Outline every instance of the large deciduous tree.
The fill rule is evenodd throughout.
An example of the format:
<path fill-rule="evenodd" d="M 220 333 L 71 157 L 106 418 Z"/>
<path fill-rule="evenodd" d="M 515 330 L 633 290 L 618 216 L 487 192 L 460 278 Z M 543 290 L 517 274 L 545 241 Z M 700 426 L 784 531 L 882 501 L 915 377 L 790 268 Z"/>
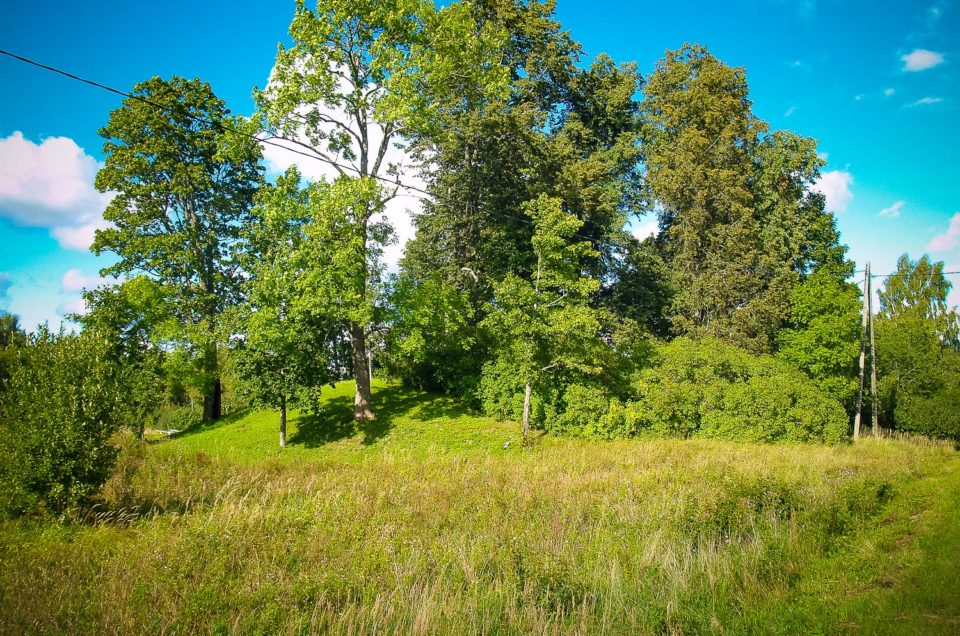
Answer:
<path fill-rule="evenodd" d="M 323 285 L 316 296 L 350 302 L 370 297 L 371 272 L 367 268 L 370 218 L 397 192 L 385 189 L 377 180 L 386 176 L 399 177 L 400 166 L 390 161 L 390 152 L 399 135 L 403 117 L 388 105 L 391 84 L 396 84 L 403 73 L 410 47 L 422 26 L 423 16 L 429 7 L 421 0 L 390 0 L 381 3 L 368 0 L 332 0 L 318 3 L 315 12 L 299 1 L 290 32 L 294 42 L 293 48 L 279 50 L 271 79 L 265 90 L 257 92 L 258 103 L 268 131 L 327 165 L 338 178 L 340 191 L 353 188 L 363 191 L 364 197 L 348 203 L 350 215 L 341 215 L 338 221 L 354 224 L 347 229 L 354 252 L 346 260 L 328 265 L 344 267 L 343 273 L 329 272 L 339 285 Z M 368 312 L 351 310 L 348 326 L 356 384 L 355 417 L 359 420 L 373 419 L 371 383 L 367 361 Z M 327 240 L 338 241 L 342 238 L 333 234 Z"/>
<path fill-rule="evenodd" d="M 686 45 L 677 51 L 668 51 L 648 79 L 643 103 L 645 152 L 648 184 L 659 209 L 667 256 L 677 291 L 674 301 L 673 321 L 677 333 L 712 335 L 747 345 L 757 337 L 751 328 L 758 305 L 757 291 L 763 287 L 759 224 L 753 204 L 751 156 L 765 125 L 753 116 L 743 69 L 732 68 L 722 63 L 700 45 Z"/>
<path fill-rule="evenodd" d="M 701 45 L 686 45 L 677 51 L 668 51 L 646 83 L 643 103 L 645 154 L 651 203 L 659 211 L 662 231 L 661 242 L 675 291 L 671 320 L 675 333 L 717 337 L 759 353 L 775 351 L 779 329 L 795 320 L 791 315 L 792 290 L 808 276 L 822 267 L 821 284 L 827 273 L 838 290 L 852 269 L 839 242 L 832 215 L 824 210 L 824 197 L 813 190 L 823 164 L 814 140 L 785 131 L 767 132 L 767 124 L 753 115 L 744 70 L 725 65 Z"/>
<path fill-rule="evenodd" d="M 103 275 L 145 274 L 158 282 L 170 300 L 168 304 L 181 329 L 178 338 L 194 352 L 204 377 L 204 420 L 220 417 L 222 392 L 217 347 L 226 338 L 222 328 L 224 311 L 241 300 L 241 276 L 235 259 L 240 229 L 247 221 L 261 177 L 259 146 L 251 136 L 239 134 L 250 127 L 231 113 L 206 82 L 175 77 L 168 81 L 157 77 L 137 85 L 121 107 L 111 113 L 108 124 L 99 132 L 104 139 L 105 166 L 96 176 L 96 187 L 102 192 L 116 192 L 103 216 L 112 226 L 98 231 L 92 248 L 96 253 L 114 252 L 120 260 L 103 270 Z"/>
<path fill-rule="evenodd" d="M 279 50 L 270 84 L 256 95 L 268 131 L 273 137 L 326 164 L 336 181 L 325 193 L 326 222 L 317 226 L 347 233 L 345 238 L 333 233 L 326 240 L 350 243 L 350 257 L 338 247 L 319 247 L 330 266 L 343 268 L 339 273 L 329 271 L 315 280 L 319 286 L 317 297 L 331 299 L 346 317 L 356 380 L 355 415 L 358 420 L 374 418 L 366 350 L 373 316 L 367 301 L 374 296 L 377 274 L 369 253 L 383 237 L 370 228 L 389 200 L 402 192 L 403 160 L 393 147 L 426 128 L 438 130 L 440 95 L 449 96 L 464 84 L 461 77 L 498 71 L 492 61 L 498 49 L 488 43 L 496 34 L 473 32 L 465 19 L 470 6 L 459 3 L 439 11 L 427 0 L 324 0 L 311 11 L 300 1 L 290 29 L 294 47 Z"/>
<path fill-rule="evenodd" d="M 880 309 L 876 332 L 880 411 L 881 418 L 887 426 L 934 436 L 960 439 L 960 411 L 956 408 L 960 395 L 960 344 L 957 337 L 960 323 L 956 312 L 947 307 L 947 297 L 952 285 L 943 274 L 943 262 L 932 262 L 927 255 L 914 262 L 905 254 L 898 262 L 897 272 L 888 278 L 879 293 Z"/>
<path fill-rule="evenodd" d="M 426 202 L 422 213 L 415 218 L 417 235 L 408 245 L 403 261 L 403 275 L 419 284 L 448 286 L 466 294 L 470 302 L 462 321 L 470 334 L 484 318 L 496 282 L 511 272 L 530 279 L 536 263 L 531 241 L 533 227 L 520 211 L 519 202 L 533 200 L 543 194 L 560 199 L 563 207 L 583 222 L 579 233 L 590 240 L 596 254 L 582 264 L 613 294 L 631 245 L 621 230 L 627 217 L 635 211 L 640 188 L 639 116 L 635 94 L 642 81 L 633 64 L 619 65 L 603 54 L 586 68 L 580 68 L 581 48 L 554 18 L 555 2 L 535 0 L 480 0 L 460 5 L 470 8 L 470 28 L 478 40 L 498 48 L 497 63 L 487 73 L 462 72 L 452 84 L 455 90 L 434 92 L 436 125 L 419 129 L 410 144 L 428 168 L 424 175 L 434 199 Z M 458 381 L 468 369 L 436 369 L 431 384 L 462 392 L 471 383 Z M 425 344 L 440 358 L 456 348 L 455 333 Z M 487 346 L 481 338 L 471 345 L 471 357 L 481 361 L 487 358 Z"/>

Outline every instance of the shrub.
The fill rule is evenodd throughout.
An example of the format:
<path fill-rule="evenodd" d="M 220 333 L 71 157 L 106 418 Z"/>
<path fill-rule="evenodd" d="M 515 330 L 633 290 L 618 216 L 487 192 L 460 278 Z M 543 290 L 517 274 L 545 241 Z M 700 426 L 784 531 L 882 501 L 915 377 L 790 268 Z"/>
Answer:
<path fill-rule="evenodd" d="M 697 341 L 681 338 L 661 348 L 659 365 L 641 372 L 635 384 L 637 402 L 626 409 L 629 425 L 623 428 L 677 437 L 705 437 L 744 441 L 818 441 L 837 443 L 846 438 L 848 425 L 846 413 L 839 402 L 824 393 L 803 373 L 770 356 L 755 356 L 737 348 L 712 339 Z"/>
<path fill-rule="evenodd" d="M 561 414 L 548 424 L 549 432 L 600 439 L 611 439 L 629 437 L 636 432 L 636 418 L 628 417 L 628 406 L 618 399 L 609 397 L 606 392 L 596 387 L 573 384 L 567 388 L 564 394 Z"/>
<path fill-rule="evenodd" d="M 85 502 L 97 491 L 110 474 L 117 451 L 108 441 L 121 425 L 127 409 L 121 370 L 111 358 L 109 342 L 91 333 L 79 335 L 54 334 L 42 329 L 19 354 L 0 408 L 0 515 L 14 515 L 38 508 L 60 513 Z"/>
<path fill-rule="evenodd" d="M 894 412 L 894 419 L 898 429 L 931 437 L 949 439 L 960 441 L 960 387 L 943 388 L 928 397 L 905 394 L 898 396 Z"/>
<path fill-rule="evenodd" d="M 482 410 L 486 415 L 502 420 L 511 420 L 518 421 L 522 419 L 524 395 L 524 380 L 516 374 L 515 369 L 505 361 L 494 361 L 484 364 L 477 396 Z M 557 385 L 542 384 L 533 391 L 531 402 L 531 425 L 535 428 L 543 428 L 556 417 L 558 410 L 558 397 L 559 391 Z"/>

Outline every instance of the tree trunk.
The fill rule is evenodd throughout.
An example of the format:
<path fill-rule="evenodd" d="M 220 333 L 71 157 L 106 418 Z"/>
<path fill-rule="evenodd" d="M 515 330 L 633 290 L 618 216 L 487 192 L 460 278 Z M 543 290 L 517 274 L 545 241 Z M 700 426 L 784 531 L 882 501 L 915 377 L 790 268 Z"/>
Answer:
<path fill-rule="evenodd" d="M 208 349 L 204 357 L 204 371 L 208 379 L 207 388 L 203 400 L 203 422 L 210 422 L 220 418 L 222 414 L 222 386 L 219 372 L 216 345 Z M 213 379 L 212 383 L 208 380 L 212 377 Z"/>
<path fill-rule="evenodd" d="M 352 359 L 356 381 L 356 386 L 354 416 L 357 421 L 374 420 L 375 416 L 371 408 L 372 400 L 370 370 L 367 355 L 365 337 L 362 326 L 351 321 L 349 327 Z"/>
<path fill-rule="evenodd" d="M 529 421 L 532 389 L 529 380 L 525 385 L 525 391 L 523 413 L 523 441 L 526 442 L 530 428 Z"/>
<path fill-rule="evenodd" d="M 286 397 L 281 395 L 280 416 L 280 447 L 283 448 L 286 444 L 286 432 L 287 416 Z"/>

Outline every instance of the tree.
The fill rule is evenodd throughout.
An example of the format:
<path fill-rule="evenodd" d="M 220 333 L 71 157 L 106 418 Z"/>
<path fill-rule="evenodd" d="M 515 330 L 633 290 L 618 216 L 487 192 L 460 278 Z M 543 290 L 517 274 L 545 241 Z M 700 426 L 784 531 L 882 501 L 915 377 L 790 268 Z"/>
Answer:
<path fill-rule="evenodd" d="M 339 325 L 329 317 L 311 312 L 301 296 L 311 288 L 297 283 L 304 274 L 302 252 L 307 239 L 306 227 L 312 222 L 309 191 L 300 187 L 300 175 L 294 167 L 277 180 L 276 186 L 264 189 L 259 195 L 252 222 L 245 231 L 246 245 L 243 262 L 249 278 L 246 282 L 248 302 L 241 317 L 243 338 L 235 353 L 236 367 L 243 382 L 244 390 L 258 404 L 278 408 L 280 415 L 280 446 L 285 447 L 288 405 L 301 393 L 310 392 L 335 377 L 330 368 L 330 342 Z"/>
<path fill-rule="evenodd" d="M 436 125 L 419 129 L 409 145 L 428 169 L 423 173 L 433 198 L 424 202 L 424 211 L 415 217 L 416 237 L 408 244 L 402 264 L 404 278 L 426 286 L 441 285 L 465 294 L 469 302 L 458 319 L 465 329 L 440 333 L 432 343 L 438 350 L 455 351 L 461 332 L 471 338 L 493 298 L 495 284 L 511 272 L 529 280 L 537 263 L 531 243 L 533 227 L 518 211 L 517 202 L 532 200 L 543 194 L 560 199 L 564 208 L 582 221 L 579 236 L 589 239 L 596 254 L 582 262 L 586 271 L 602 282 L 609 297 L 620 273 L 632 273 L 619 265 L 627 260 L 632 238 L 621 232 L 627 218 L 636 210 L 641 186 L 638 106 L 634 96 L 641 81 L 634 64 L 619 65 L 603 54 L 586 68 L 580 68 L 582 49 L 554 18 L 555 2 L 532 0 L 486 0 L 458 4 L 471 10 L 469 29 L 474 40 L 498 51 L 490 68 L 474 63 L 448 83 L 455 89 L 430 93 Z M 460 364 L 456 374 L 443 375 L 442 389 L 468 394 L 479 378 L 476 372 L 490 356 L 489 344 L 481 337 L 470 341 L 470 352 L 480 365 Z"/>
<path fill-rule="evenodd" d="M 897 272 L 888 278 L 878 294 L 881 316 L 888 319 L 912 316 L 923 321 L 928 321 L 939 337 L 948 345 L 957 346 L 958 331 L 957 314 L 947 306 L 947 298 L 952 285 L 944 275 L 944 262 L 932 263 L 929 256 L 925 255 L 916 261 L 911 261 L 908 255 L 904 253 L 898 261 Z"/>
<path fill-rule="evenodd" d="M 523 430 L 525 439 L 529 431 L 532 391 L 545 374 L 563 371 L 593 376 L 600 372 L 602 358 L 599 334 L 601 325 L 597 311 L 590 306 L 590 298 L 599 288 L 598 280 L 581 275 L 582 261 L 596 256 L 588 241 L 571 241 L 583 222 L 562 209 L 559 200 L 544 195 L 524 204 L 523 210 L 534 222 L 533 248 L 537 263 L 531 281 L 511 273 L 495 286 L 493 303 L 483 324 L 494 335 L 496 359 L 524 383 Z"/>
<path fill-rule="evenodd" d="M 793 289 L 790 298 L 790 322 L 778 335 L 778 357 L 789 362 L 807 374 L 823 392 L 840 402 L 849 412 L 852 408 L 857 386 L 856 380 L 857 362 L 862 334 L 860 324 L 860 292 L 857 286 L 838 277 L 829 268 L 823 267 L 815 271 Z"/>
<path fill-rule="evenodd" d="M 240 228 L 248 221 L 254 195 L 261 181 L 260 148 L 252 138 L 230 130 L 249 131 L 251 126 L 231 114 L 207 83 L 175 77 L 168 81 L 156 77 L 134 87 L 133 95 L 111 114 L 108 124 L 99 132 L 104 139 L 105 166 L 96 176 L 96 187 L 102 192 L 116 192 L 103 217 L 113 225 L 97 232 L 93 247 L 94 253 L 114 252 L 120 260 L 102 271 L 104 275 L 145 274 L 160 284 L 169 299 L 168 307 L 179 325 L 181 342 L 195 352 L 204 376 L 204 420 L 220 417 L 222 392 L 217 349 L 225 339 L 223 313 L 241 300 L 241 275 L 235 260 Z"/>
<path fill-rule="evenodd" d="M 947 297 L 952 285 L 943 276 L 943 262 L 934 263 L 926 256 L 914 262 L 906 254 L 899 259 L 897 272 L 888 278 L 879 293 L 880 309 L 876 331 L 881 417 L 888 426 L 933 436 L 960 439 L 960 419 L 956 415 L 956 401 L 960 394 L 960 343 L 956 340 L 960 321 L 955 311 L 947 310 Z"/>
<path fill-rule="evenodd" d="M 439 274 L 418 282 L 407 274 L 393 278 L 384 322 L 390 326 L 385 335 L 385 352 L 384 365 L 391 374 L 412 385 L 431 390 L 447 390 L 463 395 L 471 393 L 472 384 L 478 377 L 483 360 L 474 350 L 479 336 L 473 317 L 474 312 L 467 293 L 446 282 Z"/>
<path fill-rule="evenodd" d="M 751 186 L 753 168 L 751 158 L 759 135 L 767 126 L 753 116 L 743 69 L 727 67 L 700 45 L 686 45 L 677 51 L 668 51 L 646 82 L 642 107 L 648 184 L 659 210 L 666 255 L 677 292 L 674 301 L 673 321 L 676 332 L 697 335 L 712 335 L 755 349 L 762 348 L 763 333 L 757 333 L 757 315 L 763 312 L 758 292 L 763 289 L 759 223 L 755 214 Z"/>
<path fill-rule="evenodd" d="M 290 30 L 295 46 L 279 50 L 269 86 L 255 94 L 267 130 L 330 167 L 338 179 L 327 193 L 338 200 L 339 210 L 327 205 L 328 221 L 321 233 L 333 230 L 347 232 L 348 238 L 334 232 L 322 239 L 335 242 L 345 239 L 351 248 L 341 252 L 338 246 L 316 246 L 324 255 L 326 266 L 344 269 L 310 279 L 324 288 L 317 290 L 317 299 L 332 300 L 346 316 L 356 382 L 355 413 L 356 420 L 374 419 L 368 362 L 367 339 L 371 316 L 368 302 L 375 273 L 369 269 L 371 242 L 383 237 L 371 232 L 372 218 L 397 191 L 384 189 L 379 180 L 388 176 L 398 180 L 401 166 L 390 158 L 392 145 L 398 141 L 407 112 L 403 97 L 415 71 L 408 54 L 423 30 L 425 16 L 433 9 L 424 0 L 335 0 L 319 2 L 314 12 L 299 1 Z M 328 307 L 317 307 L 319 313 L 328 313 Z"/>
<path fill-rule="evenodd" d="M 0 310 L 0 391 L 3 390 L 13 371 L 18 350 L 27 344 L 27 336 L 20 326 L 18 316 Z"/>
<path fill-rule="evenodd" d="M 113 357 L 113 344 L 98 333 L 67 334 L 50 332 L 42 326 L 17 353 L 16 363 L 0 405 L 0 514 L 17 515 L 37 508 L 60 514 L 86 502 L 100 487 L 110 474 L 117 451 L 108 440 L 126 421 L 126 392 Z"/>
<path fill-rule="evenodd" d="M 505 86 L 497 73 L 466 75 L 455 91 L 436 96 L 439 124 L 412 139 L 412 149 L 426 158 L 428 187 L 436 197 L 415 220 L 418 231 L 403 260 L 404 272 L 421 281 L 439 274 L 445 282 L 469 293 L 477 320 L 482 320 L 485 304 L 491 299 L 492 283 L 510 272 L 531 274 L 535 260 L 531 247 L 532 228 L 516 213 L 516 203 L 545 194 L 562 199 L 565 207 L 584 222 L 580 234 L 592 240 L 598 255 L 588 264 L 595 275 L 608 266 L 610 248 L 628 216 L 636 209 L 639 187 L 638 109 L 634 95 L 641 81 L 634 65 L 618 65 L 602 54 L 586 69 L 577 68 L 582 51 L 553 17 L 555 2 L 491 0 L 473 3 L 473 32 L 501 31 L 498 57 L 509 81 Z"/>
<path fill-rule="evenodd" d="M 110 344 L 110 356 L 113 361 L 117 384 L 127 395 L 124 401 L 125 421 L 133 425 L 136 434 L 142 441 L 147 420 L 155 413 L 165 397 L 164 352 L 162 348 L 164 330 L 176 330 L 176 322 L 171 320 L 166 298 L 160 284 L 144 276 L 137 276 L 122 283 L 84 292 L 84 298 L 88 311 L 82 315 L 72 315 L 71 319 L 82 325 L 85 333 L 96 334 Z"/>

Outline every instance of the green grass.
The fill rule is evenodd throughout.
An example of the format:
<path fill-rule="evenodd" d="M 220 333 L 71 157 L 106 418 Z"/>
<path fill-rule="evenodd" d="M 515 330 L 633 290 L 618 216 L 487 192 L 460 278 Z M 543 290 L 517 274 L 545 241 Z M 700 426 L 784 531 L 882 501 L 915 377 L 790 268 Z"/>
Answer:
<path fill-rule="evenodd" d="M 74 526 L 27 519 L 0 525 L 0 633 L 500 633 L 729 634 L 754 633 L 957 633 L 960 628 L 960 465 L 956 452 L 943 446 L 869 440 L 853 446 L 759 445 L 673 440 L 594 442 L 539 437 L 532 447 L 520 448 L 517 425 L 481 418 L 448 399 L 381 383 L 376 386 L 378 421 L 358 428 L 351 423 L 352 385 L 342 384 L 328 393 L 321 416 L 293 416 L 287 449 L 278 450 L 277 413 L 244 413 L 150 446 L 128 444 L 97 514 Z"/>
<path fill-rule="evenodd" d="M 355 462 L 388 452 L 397 452 L 424 457 L 442 454 L 518 452 L 519 430 L 517 426 L 478 416 L 453 399 L 374 380 L 377 403 L 377 420 L 357 426 L 352 420 L 354 391 L 352 382 L 340 382 L 334 389 L 324 388 L 322 411 L 318 415 L 295 410 L 291 412 L 288 425 L 288 447 L 279 449 L 279 412 L 263 411 L 233 414 L 212 425 L 182 432 L 175 437 L 175 452 L 200 451 L 212 456 L 247 465 L 276 461 L 287 464 L 328 459 Z"/>

